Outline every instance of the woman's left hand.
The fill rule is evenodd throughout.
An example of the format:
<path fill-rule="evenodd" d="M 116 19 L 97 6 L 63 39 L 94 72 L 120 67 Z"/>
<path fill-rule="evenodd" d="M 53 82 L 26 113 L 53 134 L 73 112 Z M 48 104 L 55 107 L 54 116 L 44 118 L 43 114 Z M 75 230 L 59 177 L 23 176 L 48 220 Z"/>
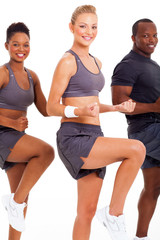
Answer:
<path fill-rule="evenodd" d="M 129 101 L 126 101 L 120 104 L 116 105 L 114 105 L 115 110 L 120 112 L 127 113 L 128 112 L 129 113 L 134 111 L 136 104 L 136 103 L 131 100 L 127 100 Z"/>

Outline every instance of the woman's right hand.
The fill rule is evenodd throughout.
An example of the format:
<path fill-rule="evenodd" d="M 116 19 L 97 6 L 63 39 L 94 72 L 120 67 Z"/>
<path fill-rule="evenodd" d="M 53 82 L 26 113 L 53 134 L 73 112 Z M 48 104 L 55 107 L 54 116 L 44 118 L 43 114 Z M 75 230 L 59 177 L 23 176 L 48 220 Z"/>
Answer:
<path fill-rule="evenodd" d="M 79 107 L 76 109 L 75 110 L 75 114 L 78 116 L 85 116 L 94 117 L 98 117 L 99 113 L 99 107 L 97 103 L 96 102 L 91 104 L 90 104 L 83 107 Z"/>
<path fill-rule="evenodd" d="M 25 117 L 21 117 L 19 118 L 15 120 L 14 119 L 14 124 L 13 128 L 17 130 L 18 131 L 22 132 L 23 131 L 27 128 L 28 128 L 28 119 Z"/>

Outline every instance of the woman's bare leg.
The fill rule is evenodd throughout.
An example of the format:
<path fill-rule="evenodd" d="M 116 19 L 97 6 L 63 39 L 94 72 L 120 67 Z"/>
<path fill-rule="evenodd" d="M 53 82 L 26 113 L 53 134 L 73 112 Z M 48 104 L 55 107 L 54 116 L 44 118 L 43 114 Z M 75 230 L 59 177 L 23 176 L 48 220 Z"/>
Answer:
<path fill-rule="evenodd" d="M 91 226 L 91 222 L 95 214 L 96 209 L 99 196 L 102 185 L 103 180 L 102 179 L 98 177 L 96 173 L 91 174 L 80 179 L 79 179 L 77 184 L 78 186 L 78 198 L 77 215 L 74 226 L 73 233 L 73 240 L 89 240 Z"/>
<path fill-rule="evenodd" d="M 24 171 L 26 167 L 26 163 L 18 163 L 7 171 L 8 181 L 9 179 L 10 188 L 12 193 L 16 192 L 16 190 L 18 186 Z M 10 225 L 9 230 L 9 235 L 8 240 L 20 240 L 21 236 L 21 232 L 17 231 L 13 228 Z M 24 210 L 24 216 L 26 216 L 27 206 Z M 25 201 L 27 204 L 28 197 L 27 197 Z"/>
<path fill-rule="evenodd" d="M 39 139 L 32 137 L 28 135 L 24 135 L 16 144 L 13 149 L 8 158 L 7 161 L 12 162 L 26 162 L 27 164 L 24 171 L 20 181 L 15 192 L 14 199 L 17 203 L 23 203 L 26 199 L 30 191 L 35 184 L 44 172 L 46 169 L 51 163 L 54 158 L 54 152 L 52 147 L 48 144 Z"/>
<path fill-rule="evenodd" d="M 145 148 L 143 144 L 139 141 L 135 140 L 123 139 L 119 139 L 99 137 L 96 141 L 88 157 L 86 158 L 82 158 L 85 163 L 82 168 L 87 169 L 93 169 L 103 167 L 110 164 L 115 162 L 122 161 L 119 167 L 116 175 L 115 180 L 112 196 L 110 204 L 110 214 L 113 215 L 118 216 L 122 214 L 125 200 L 128 192 L 137 174 L 139 169 L 143 162 L 145 157 Z"/>

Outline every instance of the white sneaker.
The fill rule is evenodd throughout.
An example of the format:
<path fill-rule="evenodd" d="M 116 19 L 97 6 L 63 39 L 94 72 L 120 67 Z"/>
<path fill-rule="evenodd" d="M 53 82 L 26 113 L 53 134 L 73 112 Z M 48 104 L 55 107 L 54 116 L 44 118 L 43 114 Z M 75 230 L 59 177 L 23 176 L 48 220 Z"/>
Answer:
<path fill-rule="evenodd" d="M 132 240 L 150 240 L 150 238 L 149 237 L 145 237 L 139 238 L 140 237 L 136 237 Z"/>
<path fill-rule="evenodd" d="M 20 204 L 16 203 L 13 199 L 14 195 L 12 192 L 12 194 L 3 196 L 2 198 L 2 202 L 4 206 L 8 213 L 9 224 L 15 229 L 20 232 L 24 231 L 25 229 L 24 212 L 24 208 L 25 208 L 27 204 L 25 203 Z"/>
<path fill-rule="evenodd" d="M 129 240 L 129 239 L 126 232 L 124 219 L 124 215 L 121 215 L 117 217 L 109 214 L 109 207 L 106 207 L 101 209 L 96 212 L 96 215 L 100 222 L 107 228 L 110 235 L 112 239 L 113 240 Z"/>

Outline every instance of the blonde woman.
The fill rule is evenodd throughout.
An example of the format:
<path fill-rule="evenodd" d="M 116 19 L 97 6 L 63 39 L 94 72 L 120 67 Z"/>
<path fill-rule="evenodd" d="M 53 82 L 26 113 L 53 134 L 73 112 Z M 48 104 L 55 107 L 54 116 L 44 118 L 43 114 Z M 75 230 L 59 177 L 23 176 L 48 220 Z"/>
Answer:
<path fill-rule="evenodd" d="M 95 7 L 90 5 L 86 5 L 75 8 L 69 26 L 74 38 L 73 44 L 70 50 L 65 53 L 57 66 L 54 75 L 47 106 L 47 111 L 50 116 L 62 116 L 61 126 L 57 133 L 57 143 L 59 155 L 64 164 L 74 179 L 77 179 L 78 191 L 78 198 L 77 215 L 74 226 L 73 233 L 73 240 L 89 240 L 92 219 L 95 213 L 100 192 L 105 174 L 105 167 L 110 164 L 121 160 L 121 164 L 117 172 L 112 197 L 109 207 L 104 208 L 98 214 L 103 223 L 107 226 L 113 240 L 127 240 L 128 238 L 122 223 L 124 222 L 123 215 L 123 209 L 126 196 L 144 159 L 145 153 L 145 148 L 141 142 L 133 140 L 108 138 L 104 137 L 100 126 L 99 113 L 114 111 L 127 112 L 133 111 L 135 107 L 135 103 L 128 101 L 116 106 L 105 105 L 100 103 L 98 96 L 104 85 L 104 77 L 101 71 L 101 63 L 98 59 L 93 57 L 89 52 L 89 47 L 96 37 L 98 24 L 97 16 Z M 118 231 L 112 231 L 112 219 L 120 227 Z"/>

